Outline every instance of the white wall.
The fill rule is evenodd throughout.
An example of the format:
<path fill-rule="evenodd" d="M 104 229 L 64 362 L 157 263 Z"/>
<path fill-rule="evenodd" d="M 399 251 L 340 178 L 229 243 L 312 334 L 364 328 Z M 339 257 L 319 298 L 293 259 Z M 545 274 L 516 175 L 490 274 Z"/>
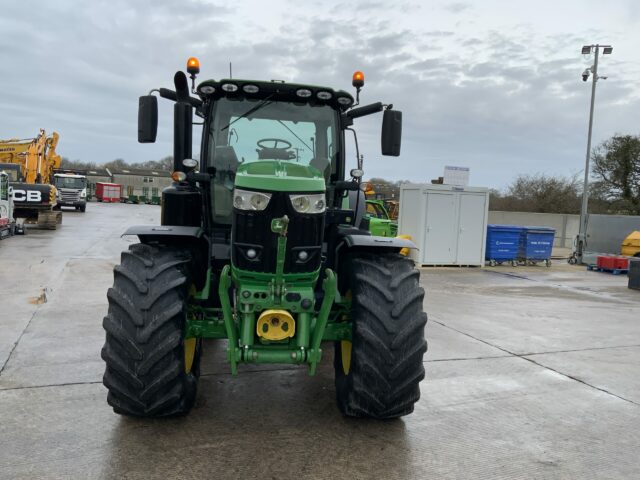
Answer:
<path fill-rule="evenodd" d="M 640 216 L 605 215 L 597 214 L 590 214 L 588 218 L 587 227 L 587 242 L 585 250 L 591 252 L 619 254 L 621 250 L 621 245 L 624 239 L 632 232 L 640 229 Z"/>

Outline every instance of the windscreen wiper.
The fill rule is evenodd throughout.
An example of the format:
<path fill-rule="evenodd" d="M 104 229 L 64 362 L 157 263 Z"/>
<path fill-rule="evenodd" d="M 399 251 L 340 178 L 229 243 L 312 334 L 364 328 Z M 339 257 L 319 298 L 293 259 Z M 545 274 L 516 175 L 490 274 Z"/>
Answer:
<path fill-rule="evenodd" d="M 256 106 L 250 109 L 239 117 L 234 120 L 221 129 L 222 132 L 238 121 L 243 118 L 245 118 L 271 103 L 270 98 L 274 95 L 271 94 Z"/>
<path fill-rule="evenodd" d="M 315 157 L 315 151 L 304 142 L 296 133 L 283 122 L 281 120 L 277 120 L 277 121 L 299 140 L 302 144 L 310 150 Z"/>

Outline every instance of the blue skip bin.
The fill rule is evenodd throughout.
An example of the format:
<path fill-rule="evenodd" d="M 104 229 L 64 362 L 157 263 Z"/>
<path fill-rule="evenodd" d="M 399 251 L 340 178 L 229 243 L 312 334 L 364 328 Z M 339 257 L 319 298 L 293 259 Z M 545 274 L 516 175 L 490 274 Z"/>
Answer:
<path fill-rule="evenodd" d="M 547 266 L 551 266 L 551 256 L 555 233 L 555 229 L 547 227 L 539 227 L 529 226 L 523 228 L 523 233 L 520 240 L 520 245 L 519 260 L 527 263 L 534 264 L 539 261 L 544 261 Z"/>
<path fill-rule="evenodd" d="M 519 255 L 521 238 L 525 227 L 513 225 L 501 225 L 491 224 L 487 226 L 487 234 L 485 256 L 485 260 L 489 261 L 491 266 L 505 262 L 511 262 L 513 266 L 516 266 Z"/>

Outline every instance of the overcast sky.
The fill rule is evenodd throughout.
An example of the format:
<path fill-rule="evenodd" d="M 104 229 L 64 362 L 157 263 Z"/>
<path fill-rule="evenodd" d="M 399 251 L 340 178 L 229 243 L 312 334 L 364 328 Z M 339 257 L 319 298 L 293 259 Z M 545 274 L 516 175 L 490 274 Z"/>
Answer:
<path fill-rule="evenodd" d="M 404 112 L 402 157 L 381 157 L 379 139 L 381 116 L 357 120 L 361 149 L 365 156 L 365 176 L 427 181 L 442 174 L 445 164 L 471 167 L 471 184 L 502 188 L 518 173 L 579 174 L 584 167 L 590 90 L 590 83 L 582 83 L 581 73 L 594 60 L 579 54 L 582 44 L 609 43 L 615 47 L 612 56 L 601 57 L 600 74 L 610 77 L 598 83 L 594 129 L 594 144 L 616 133 L 640 134 L 640 1 L 527 1 L 487 0 L 475 2 L 422 1 L 308 2 L 287 0 L 219 2 L 196 0 L 36 2 L 10 0 L 3 2 L 0 25 L 0 138 L 35 136 L 40 127 L 60 132 L 59 154 L 72 159 L 103 162 L 122 157 L 129 162 L 157 159 L 171 154 L 171 104 L 161 100 L 159 140 L 155 145 L 139 145 L 136 137 L 137 97 L 158 86 L 171 87 L 174 71 L 183 68 L 189 55 L 201 60 L 201 79 L 227 77 L 229 60 L 236 78 L 275 79 L 325 85 L 349 90 L 352 71 L 363 70 L 367 81 L 360 100 L 365 103 L 381 100 Z"/>

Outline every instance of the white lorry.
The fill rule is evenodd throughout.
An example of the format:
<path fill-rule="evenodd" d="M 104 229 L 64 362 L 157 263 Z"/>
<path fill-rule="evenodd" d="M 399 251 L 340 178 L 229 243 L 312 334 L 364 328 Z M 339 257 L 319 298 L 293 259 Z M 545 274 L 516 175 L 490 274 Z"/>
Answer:
<path fill-rule="evenodd" d="M 53 183 L 57 190 L 57 204 L 59 208 L 64 206 L 73 207 L 81 212 L 85 212 L 87 199 L 87 180 L 86 175 L 76 172 L 56 170 L 53 177 Z"/>

